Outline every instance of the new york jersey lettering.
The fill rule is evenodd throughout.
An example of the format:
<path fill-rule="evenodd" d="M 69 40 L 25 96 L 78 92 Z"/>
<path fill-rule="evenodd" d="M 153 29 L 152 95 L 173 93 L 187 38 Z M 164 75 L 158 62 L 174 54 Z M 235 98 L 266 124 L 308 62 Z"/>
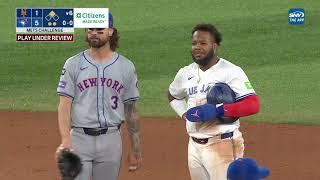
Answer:
<path fill-rule="evenodd" d="M 118 81 L 110 78 L 100 78 L 100 82 L 98 82 L 98 78 L 88 78 L 83 80 L 77 84 L 77 87 L 80 92 L 82 92 L 89 88 L 93 87 L 97 87 L 98 85 L 104 87 L 112 88 L 113 89 L 119 94 L 121 93 L 121 91 L 124 87 L 125 86 Z"/>

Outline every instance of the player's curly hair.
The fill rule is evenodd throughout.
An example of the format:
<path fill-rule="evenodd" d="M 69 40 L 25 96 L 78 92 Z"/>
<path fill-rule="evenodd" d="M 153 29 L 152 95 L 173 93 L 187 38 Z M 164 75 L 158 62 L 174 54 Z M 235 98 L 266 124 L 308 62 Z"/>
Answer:
<path fill-rule="evenodd" d="M 214 25 L 210 24 L 200 23 L 202 24 L 197 24 L 197 25 L 193 27 L 192 34 L 193 36 L 194 32 L 199 31 L 203 31 L 208 32 L 210 33 L 212 37 L 219 46 L 222 40 L 222 35 L 217 29 Z"/>
<path fill-rule="evenodd" d="M 117 29 L 116 28 L 112 28 L 114 29 L 114 31 L 111 37 L 110 38 L 110 48 L 113 52 L 114 51 L 118 48 L 119 48 L 119 43 L 120 35 Z"/>

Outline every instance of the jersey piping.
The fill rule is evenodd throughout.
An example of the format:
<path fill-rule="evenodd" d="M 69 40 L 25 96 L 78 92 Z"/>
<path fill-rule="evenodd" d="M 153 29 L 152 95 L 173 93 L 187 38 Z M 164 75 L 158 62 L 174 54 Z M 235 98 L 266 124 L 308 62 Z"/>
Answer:
<path fill-rule="evenodd" d="M 102 126 L 100 120 L 99 112 L 99 108 L 98 101 L 99 90 L 98 89 L 99 89 L 97 86 L 96 90 L 97 89 L 97 113 L 98 121 L 100 125 L 101 128 Z M 87 59 L 83 50 L 83 56 L 88 63 L 89 63 L 96 68 L 97 76 L 99 77 L 98 67 Z"/>
<path fill-rule="evenodd" d="M 122 101 L 124 102 L 133 101 L 139 99 L 139 95 L 138 97 L 133 97 Z"/>
<path fill-rule="evenodd" d="M 104 66 L 103 73 L 103 79 L 104 77 L 104 72 L 106 68 L 112 65 L 116 62 L 117 62 L 117 61 L 119 57 L 119 53 L 117 57 L 111 64 L 110 64 L 105 67 Z M 109 126 L 107 124 L 107 118 L 105 116 L 105 108 L 101 108 L 103 109 L 103 116 L 105 120 L 105 126 Z M 103 99 L 104 95 L 104 89 L 106 88 L 102 88 L 102 96 L 101 101 L 103 102 L 101 102 L 104 107 L 104 103 L 105 104 L 103 100 L 105 99 Z"/>

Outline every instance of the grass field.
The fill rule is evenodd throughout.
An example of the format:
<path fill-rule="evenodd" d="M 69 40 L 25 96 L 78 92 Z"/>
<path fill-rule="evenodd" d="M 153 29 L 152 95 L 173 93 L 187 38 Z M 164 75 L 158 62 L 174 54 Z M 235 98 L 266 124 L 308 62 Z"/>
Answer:
<path fill-rule="evenodd" d="M 115 24 L 121 32 L 121 42 L 119 52 L 130 58 L 135 63 L 139 77 L 141 94 L 140 109 L 143 116 L 175 116 L 167 103 L 166 94 L 168 86 L 179 68 L 190 63 L 191 35 L 190 31 L 196 23 L 205 22 L 214 23 L 222 33 L 224 38 L 218 54 L 223 57 L 240 66 L 245 70 L 261 100 L 261 114 L 249 118 L 250 121 L 261 121 L 278 123 L 283 122 L 309 124 L 320 124 L 319 98 L 320 81 L 319 76 L 320 61 L 318 61 L 320 55 L 319 46 L 320 29 L 319 14 L 320 1 L 312 0 L 303 2 L 295 0 L 271 0 L 267 1 L 261 0 L 236 1 L 206 0 L 201 1 L 187 0 L 183 1 L 175 0 L 161 0 L 153 1 L 149 0 L 129 1 L 86 1 L 82 0 L 72 1 L 52 0 L 54 7 L 109 7 L 115 17 Z M 0 20 L 0 51 L 1 55 L 0 80 L 0 109 L 14 111 L 56 111 L 57 102 L 56 87 L 60 72 L 65 59 L 86 48 L 83 38 L 83 30 L 76 30 L 76 43 L 15 43 L 15 7 L 50 7 L 50 1 L 31 0 L 27 1 L 12 0 L 7 2 L 0 1 L 2 22 Z M 305 25 L 296 26 L 288 25 L 288 9 L 297 7 L 304 8 L 306 12 L 306 21 Z"/>

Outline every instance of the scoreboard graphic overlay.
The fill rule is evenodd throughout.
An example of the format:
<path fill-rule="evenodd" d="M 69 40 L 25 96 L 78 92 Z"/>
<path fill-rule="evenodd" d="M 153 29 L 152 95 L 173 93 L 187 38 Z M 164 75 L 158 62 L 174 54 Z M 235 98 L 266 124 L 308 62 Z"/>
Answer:
<path fill-rule="evenodd" d="M 74 10 L 71 8 L 16 8 L 16 42 L 34 41 L 43 42 L 43 41 L 48 42 L 60 42 L 58 41 L 67 42 L 74 42 Z"/>

